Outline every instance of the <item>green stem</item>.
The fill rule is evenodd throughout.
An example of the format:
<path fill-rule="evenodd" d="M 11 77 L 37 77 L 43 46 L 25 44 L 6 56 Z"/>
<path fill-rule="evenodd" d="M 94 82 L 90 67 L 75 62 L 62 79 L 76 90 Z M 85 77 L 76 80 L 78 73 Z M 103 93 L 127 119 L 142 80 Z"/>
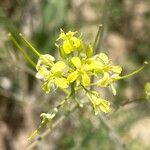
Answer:
<path fill-rule="evenodd" d="M 36 67 L 36 65 L 30 58 L 25 51 L 19 44 L 12 35 L 10 32 L 8 35 L 17 48 L 20 50 L 23 55 L 27 60 L 33 67 Z"/>
<path fill-rule="evenodd" d="M 75 86 L 75 82 L 74 81 L 71 85 L 71 95 L 70 96 L 74 99 L 72 100 L 76 100 L 75 101 L 78 105 L 78 106 L 82 108 L 83 106 L 83 104 L 77 99 L 76 94 Z"/>
<path fill-rule="evenodd" d="M 137 70 L 127 75 L 122 76 L 115 79 L 114 78 L 115 82 L 117 80 L 125 79 L 130 77 L 138 73 L 142 70 L 144 69 L 145 65 L 144 65 Z M 147 62 L 144 63 L 147 64 Z"/>
<path fill-rule="evenodd" d="M 52 130 L 53 129 L 57 127 L 62 121 L 74 111 L 77 109 L 77 105 L 75 105 L 70 109 L 71 110 L 67 112 L 69 113 L 66 113 L 66 114 L 62 116 L 58 119 L 52 124 L 51 128 L 46 129 L 46 131 L 42 134 L 41 135 L 41 136 L 27 147 L 27 150 L 31 150 L 38 144 L 39 140 L 41 140 L 45 137 L 49 135 L 49 134 Z"/>
<path fill-rule="evenodd" d="M 97 82 L 95 82 L 88 85 L 90 86 L 88 87 L 93 86 L 97 85 Z"/>
<path fill-rule="evenodd" d="M 95 50 L 98 40 L 99 37 L 101 32 L 100 33 L 102 26 L 102 24 L 100 24 L 98 28 L 98 30 L 93 44 L 93 49 Z"/>
<path fill-rule="evenodd" d="M 59 112 L 60 108 L 64 106 L 64 105 L 69 99 L 71 95 L 69 94 L 66 98 L 59 103 L 52 111 L 53 112 L 47 112 L 52 115 L 50 116 L 54 116 L 51 118 L 51 120 L 49 120 L 50 122 L 53 118 L 54 120 L 54 118 L 57 114 Z M 29 137 L 28 140 L 30 140 L 34 138 L 42 127 L 43 127 L 49 122 L 45 121 L 43 122 L 42 120 L 41 123 L 38 128 L 34 131 L 32 133 Z"/>
<path fill-rule="evenodd" d="M 83 105 L 75 96 L 74 99 L 80 108 L 83 108 Z"/>
<path fill-rule="evenodd" d="M 59 89 L 62 91 L 67 95 L 71 94 L 70 93 L 69 90 L 61 88 Z"/>
<path fill-rule="evenodd" d="M 88 89 L 81 84 L 81 87 L 88 93 L 92 93 L 91 90 Z"/>
<path fill-rule="evenodd" d="M 28 138 L 27 140 L 29 141 L 34 137 L 35 137 L 41 128 L 45 126 L 45 123 L 41 123 L 38 128 L 34 131 L 32 133 Z"/>
<path fill-rule="evenodd" d="M 40 57 L 41 54 L 35 49 L 25 37 L 20 33 L 19 34 L 19 35 L 23 40 L 31 49 L 36 55 Z"/>

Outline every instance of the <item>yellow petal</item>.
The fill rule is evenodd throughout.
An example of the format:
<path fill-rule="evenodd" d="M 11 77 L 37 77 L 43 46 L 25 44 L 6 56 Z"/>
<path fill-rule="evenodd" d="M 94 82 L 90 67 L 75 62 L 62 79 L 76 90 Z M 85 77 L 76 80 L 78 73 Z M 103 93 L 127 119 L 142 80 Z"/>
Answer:
<path fill-rule="evenodd" d="M 114 96 L 116 95 L 116 90 L 112 84 L 111 85 L 111 89 Z"/>
<path fill-rule="evenodd" d="M 59 48 L 59 53 L 62 58 L 65 59 L 67 58 L 67 55 L 64 51 L 61 45 Z"/>
<path fill-rule="evenodd" d="M 112 66 L 111 70 L 115 73 L 120 74 L 122 72 L 122 68 L 119 66 Z"/>
<path fill-rule="evenodd" d="M 100 53 L 99 56 L 100 59 L 106 64 L 110 63 L 109 62 L 108 56 L 104 53 Z"/>
<path fill-rule="evenodd" d="M 50 73 L 50 71 L 46 69 L 46 67 L 41 66 L 37 73 L 36 74 L 36 78 L 41 79 L 46 78 Z"/>
<path fill-rule="evenodd" d="M 83 86 L 88 86 L 90 83 L 90 79 L 88 75 L 84 72 L 81 76 L 82 76 L 82 82 Z"/>
<path fill-rule="evenodd" d="M 60 30 L 61 33 L 60 33 L 58 38 L 57 41 L 60 39 L 64 40 L 69 39 L 70 39 L 77 33 L 75 32 L 70 31 L 66 33 L 61 29 Z"/>
<path fill-rule="evenodd" d="M 55 78 L 55 81 L 54 81 L 57 86 L 61 88 L 68 88 L 68 83 L 67 79 L 63 78 Z"/>
<path fill-rule="evenodd" d="M 64 40 L 68 39 L 67 38 L 66 35 L 62 29 L 60 29 L 61 34 L 60 32 L 58 39 L 57 37 L 57 41 L 61 39 Z"/>
<path fill-rule="evenodd" d="M 73 37 L 77 32 L 74 32 L 70 31 L 66 33 L 66 36 L 69 38 Z"/>
<path fill-rule="evenodd" d="M 109 85 L 111 81 L 109 74 L 105 72 L 103 78 L 98 81 L 98 85 L 102 87 L 105 87 Z"/>
<path fill-rule="evenodd" d="M 81 45 L 81 43 L 79 39 L 75 37 L 72 37 L 71 40 L 73 41 L 73 45 L 75 48 L 79 48 Z"/>
<path fill-rule="evenodd" d="M 110 112 L 110 104 L 107 100 L 100 98 L 100 97 L 99 93 L 98 93 L 94 91 L 95 92 L 92 91 L 93 94 L 87 94 L 87 95 L 93 106 L 93 108 L 96 116 L 98 113 L 100 108 L 101 110 L 102 111 L 106 113 Z"/>
<path fill-rule="evenodd" d="M 73 57 L 71 60 L 71 61 L 76 68 L 81 68 L 81 61 L 79 57 Z"/>
<path fill-rule="evenodd" d="M 54 73 L 63 71 L 66 66 L 64 62 L 63 61 L 59 61 L 55 63 L 51 69 L 52 72 Z"/>
<path fill-rule="evenodd" d="M 96 99 L 98 99 L 95 95 L 87 93 L 87 96 L 90 101 L 92 104 L 93 109 L 95 113 L 95 115 L 97 115 L 99 111 L 99 107 L 100 106 L 96 105 L 95 101 L 96 103 Z"/>
<path fill-rule="evenodd" d="M 74 82 L 78 77 L 79 75 L 77 71 L 73 71 L 75 72 L 70 73 L 67 79 L 70 83 Z"/>
<path fill-rule="evenodd" d="M 96 116 L 97 114 L 98 116 L 99 110 L 99 106 L 95 105 L 96 104 L 93 104 L 93 108 Z"/>
<path fill-rule="evenodd" d="M 98 98 L 94 99 L 94 101 L 95 105 L 99 105 L 101 101 L 99 100 L 101 99 Z"/>
<path fill-rule="evenodd" d="M 90 64 L 89 65 L 89 70 L 94 70 L 96 72 L 101 72 L 103 68 L 104 65 L 99 61 L 95 60 L 92 60 Z"/>
<path fill-rule="evenodd" d="M 107 100 L 103 99 L 101 99 L 101 102 L 99 106 L 102 112 L 103 111 L 105 113 L 109 113 L 110 111 L 110 104 Z"/>
<path fill-rule="evenodd" d="M 52 89 L 53 87 L 54 89 L 54 84 L 50 81 L 51 82 L 48 81 L 46 82 L 44 82 L 42 86 L 42 88 L 45 92 L 47 95 Z"/>
<path fill-rule="evenodd" d="M 55 58 L 52 56 L 48 54 L 43 54 L 45 55 L 41 55 L 37 63 L 36 68 L 37 72 L 39 70 L 41 66 L 52 66 L 53 62 L 54 60 L 55 62 Z"/>
<path fill-rule="evenodd" d="M 65 40 L 63 43 L 63 49 L 66 54 L 70 54 L 73 50 L 74 49 L 72 44 L 71 44 L 69 40 Z"/>

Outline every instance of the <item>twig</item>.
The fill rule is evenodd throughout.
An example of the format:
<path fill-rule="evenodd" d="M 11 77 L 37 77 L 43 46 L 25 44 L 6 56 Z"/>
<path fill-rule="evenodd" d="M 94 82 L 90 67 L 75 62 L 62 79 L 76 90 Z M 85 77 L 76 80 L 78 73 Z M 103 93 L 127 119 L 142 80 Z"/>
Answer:
<path fill-rule="evenodd" d="M 58 119 L 52 124 L 51 128 L 49 128 L 42 134 L 32 143 L 27 147 L 27 150 L 32 150 L 38 143 L 40 141 L 49 134 L 52 130 L 53 129 L 55 128 L 68 116 L 78 108 L 78 107 L 77 103 L 76 105 L 74 105 L 68 113 L 62 116 Z"/>

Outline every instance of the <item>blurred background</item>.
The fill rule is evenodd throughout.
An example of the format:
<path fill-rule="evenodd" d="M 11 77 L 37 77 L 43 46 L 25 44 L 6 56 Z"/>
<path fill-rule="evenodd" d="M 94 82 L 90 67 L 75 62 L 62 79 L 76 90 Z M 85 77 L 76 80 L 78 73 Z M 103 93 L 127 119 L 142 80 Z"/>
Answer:
<path fill-rule="evenodd" d="M 85 40 L 88 42 L 94 41 L 95 36 L 98 29 L 99 24 L 103 24 L 101 35 L 99 50 L 107 53 L 115 64 L 120 64 L 123 68 L 123 74 L 127 74 L 140 67 L 145 60 L 149 61 L 150 55 L 150 0 L 59 0 L 1 0 L 0 3 L 0 150 L 25 150 L 29 142 L 27 140 L 30 134 L 40 123 L 40 114 L 52 109 L 63 98 L 63 94 L 59 91 L 46 95 L 41 89 L 41 83 L 35 77 L 35 69 L 29 64 L 26 61 L 22 55 L 12 43 L 8 37 L 9 31 L 15 36 L 17 40 L 26 50 L 35 63 L 37 58 L 19 38 L 18 33 L 22 32 L 41 53 L 48 53 L 57 57 L 57 51 L 54 44 L 61 28 L 66 32 L 70 30 L 74 31 L 78 31 L 82 33 Z M 90 107 L 85 107 L 81 110 L 77 110 L 71 114 L 62 122 L 46 137 L 36 145 L 35 150 L 115 150 L 120 149 L 114 140 L 112 134 L 112 130 L 116 133 L 124 144 L 127 150 L 150 150 L 150 99 L 145 97 L 144 87 L 147 82 L 150 82 L 150 70 L 148 65 L 143 71 L 128 79 L 120 81 L 116 84 L 117 96 L 112 96 L 111 92 L 105 90 L 105 96 L 111 101 L 113 109 L 112 113 L 108 114 L 105 118 L 110 127 L 109 129 L 101 120 L 98 115 L 96 117 Z M 44 129 L 39 132 L 43 133 Z"/>

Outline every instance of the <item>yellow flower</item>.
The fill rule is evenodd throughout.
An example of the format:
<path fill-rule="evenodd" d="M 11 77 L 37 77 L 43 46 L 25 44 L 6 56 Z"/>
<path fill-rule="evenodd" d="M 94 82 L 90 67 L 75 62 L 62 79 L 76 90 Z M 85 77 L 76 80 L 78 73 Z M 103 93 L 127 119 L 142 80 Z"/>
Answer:
<path fill-rule="evenodd" d="M 122 70 L 123 69 L 119 66 L 111 66 L 111 70 L 112 72 L 117 74 L 121 74 Z"/>
<path fill-rule="evenodd" d="M 59 87 L 63 89 L 68 88 L 69 84 L 68 86 L 68 82 L 67 79 L 59 75 L 60 76 L 57 76 L 53 74 L 49 74 L 49 77 L 43 81 L 42 89 L 47 93 L 49 93 L 49 92 L 57 87 Z"/>
<path fill-rule="evenodd" d="M 72 52 L 78 50 L 76 51 L 80 51 L 82 49 L 83 45 L 83 43 L 81 39 L 75 36 L 75 34 L 78 32 L 73 32 L 69 31 L 68 33 L 64 33 L 64 32 L 62 29 L 58 39 L 57 38 L 57 42 L 58 40 L 62 40 L 63 41 L 62 44 L 58 45 L 60 44 L 56 44 L 59 49 L 60 49 L 61 53 L 61 55 L 63 54 L 62 50 L 63 50 L 65 54 L 70 54 Z"/>
<path fill-rule="evenodd" d="M 89 63 L 89 70 L 93 71 L 93 73 L 95 73 L 97 75 L 103 72 L 104 65 L 102 65 L 104 64 L 99 61 L 94 59 L 91 59 Z"/>
<path fill-rule="evenodd" d="M 45 78 L 49 75 L 49 71 L 46 67 L 42 66 L 38 69 L 38 72 L 36 74 L 36 78 L 40 79 L 44 79 Z"/>
<path fill-rule="evenodd" d="M 91 58 L 89 58 L 90 62 L 89 63 L 89 69 L 92 70 L 93 70 L 93 74 L 98 78 L 101 78 L 99 79 L 98 80 L 96 84 L 95 82 L 95 86 L 97 83 L 97 86 L 104 87 L 110 86 L 112 90 L 113 95 L 116 95 L 116 91 L 113 85 L 113 82 L 120 77 L 119 76 L 120 72 L 121 74 L 122 68 L 119 66 L 117 66 L 111 65 L 110 61 L 108 57 L 105 53 L 101 53 L 97 55 L 96 55 Z"/>
<path fill-rule="evenodd" d="M 37 78 L 42 79 L 46 77 L 48 75 L 51 68 L 54 64 L 55 58 L 52 56 L 48 54 L 44 54 L 46 55 L 42 55 L 40 56 L 36 66 L 36 70 L 38 71 L 36 75 Z"/>
<path fill-rule="evenodd" d="M 116 91 L 113 85 L 115 81 L 127 78 L 132 76 L 136 74 L 141 71 L 144 67 L 144 65 L 137 70 L 129 74 L 124 76 L 120 76 L 122 69 L 120 66 L 112 65 L 110 60 L 106 53 L 100 53 L 94 56 L 94 44 L 88 44 L 88 45 L 84 43 L 81 36 L 76 36 L 77 32 L 70 31 L 66 33 L 61 29 L 61 32 L 55 44 L 59 50 L 60 55 L 62 60 L 55 61 L 54 57 L 48 54 L 42 55 L 21 35 L 20 35 L 23 40 L 39 58 L 36 67 L 37 72 L 35 76 L 43 82 L 42 87 L 45 92 L 48 93 L 52 90 L 58 87 L 64 89 L 69 88 L 68 90 L 64 90 L 68 95 L 64 101 L 68 100 L 72 96 L 80 106 L 81 104 L 76 98 L 77 90 L 83 89 L 87 92 L 87 96 L 92 105 L 96 115 L 100 110 L 105 113 L 110 112 L 110 105 L 109 101 L 105 100 L 106 99 L 101 98 L 100 94 L 95 91 L 91 91 L 86 87 L 95 86 L 107 88 L 105 87 L 111 87 L 113 95 L 116 95 Z M 28 61 L 35 67 L 35 64 L 26 53 L 12 35 L 9 35 L 14 43 L 19 49 L 23 54 Z M 41 115 L 43 123 L 48 122 L 55 117 L 55 113 L 47 114 L 43 113 Z M 145 86 L 145 95 L 148 100 L 150 97 L 150 83 L 148 82 Z M 90 78 L 94 76 L 94 83 L 91 83 Z M 32 134 L 34 135 L 39 129 Z M 147 64 L 147 62 L 144 63 Z"/>
<path fill-rule="evenodd" d="M 68 40 L 66 39 L 71 38 L 78 32 L 74 32 L 70 31 L 65 34 L 65 32 L 61 29 L 60 31 L 62 32 L 60 33 L 58 38 L 57 41 L 61 39 L 64 40 Z"/>
<path fill-rule="evenodd" d="M 103 78 L 102 78 L 98 81 L 98 85 L 102 87 L 106 87 L 110 85 L 112 81 L 108 73 L 106 72 L 104 72 L 104 74 Z"/>
<path fill-rule="evenodd" d="M 113 95 L 116 95 L 116 91 L 113 85 L 114 80 L 118 77 L 119 77 L 118 74 L 114 74 L 111 76 L 108 74 L 110 73 L 104 72 L 103 75 L 104 73 L 103 78 L 100 79 L 97 83 L 97 85 L 101 87 L 105 87 L 110 86 L 112 91 Z"/>
<path fill-rule="evenodd" d="M 66 64 L 62 61 L 59 61 L 55 63 L 53 62 L 55 59 L 49 55 L 41 55 L 43 56 L 39 58 L 37 65 L 37 71 L 38 71 L 36 75 L 37 78 L 42 79 L 43 83 L 42 88 L 46 93 L 48 93 L 53 89 L 57 87 L 64 88 L 68 88 L 69 84 L 68 86 L 69 83 L 65 77 L 63 76 L 65 68 L 66 68 Z"/>
<path fill-rule="evenodd" d="M 108 64 L 109 63 L 109 59 L 107 55 L 104 53 L 100 53 L 98 56 L 98 57 L 104 64 Z"/>
<path fill-rule="evenodd" d="M 70 83 L 74 82 L 76 80 L 80 81 L 81 84 L 83 84 L 83 86 L 88 86 L 90 83 L 90 78 L 86 69 L 86 67 L 87 69 L 86 64 L 82 64 L 82 63 L 79 57 L 73 57 L 71 60 L 72 63 L 75 68 L 76 69 L 72 71 L 69 75 L 67 79 Z"/>
<path fill-rule="evenodd" d="M 65 40 L 63 43 L 63 49 L 66 54 L 70 54 L 73 50 L 74 52 L 74 48 L 73 45 L 69 40 Z"/>
<path fill-rule="evenodd" d="M 59 61 L 57 62 L 53 65 L 51 69 L 52 73 L 55 73 L 63 71 L 65 69 L 66 65 L 63 61 Z"/>
<path fill-rule="evenodd" d="M 108 57 L 105 53 L 101 53 L 99 54 L 94 56 L 95 60 L 96 60 L 102 63 L 103 65 L 103 71 L 108 72 L 117 73 L 115 74 L 120 74 L 122 70 L 123 69 L 119 66 L 115 66 L 110 64 L 110 61 Z"/>
<path fill-rule="evenodd" d="M 52 66 L 54 61 L 55 61 L 55 58 L 52 56 L 48 54 L 45 54 L 40 56 L 36 66 L 37 72 L 41 66 L 41 65 L 46 67 L 47 68 L 51 67 Z"/>
<path fill-rule="evenodd" d="M 92 71 L 97 75 L 102 74 L 104 72 L 108 72 L 112 70 L 111 67 L 112 66 L 108 63 L 110 62 L 108 57 L 105 53 L 101 53 L 97 55 L 92 56 L 94 57 L 89 58 L 89 64 L 90 70 L 94 70 Z"/>
<path fill-rule="evenodd" d="M 99 112 L 99 110 L 100 110 L 105 113 L 111 112 L 110 111 L 110 103 L 106 100 L 101 98 L 99 94 L 100 93 L 95 92 L 97 91 L 92 91 L 92 92 L 87 94 L 88 97 L 93 106 L 94 112 L 95 110 L 95 114 L 96 116 Z"/>

